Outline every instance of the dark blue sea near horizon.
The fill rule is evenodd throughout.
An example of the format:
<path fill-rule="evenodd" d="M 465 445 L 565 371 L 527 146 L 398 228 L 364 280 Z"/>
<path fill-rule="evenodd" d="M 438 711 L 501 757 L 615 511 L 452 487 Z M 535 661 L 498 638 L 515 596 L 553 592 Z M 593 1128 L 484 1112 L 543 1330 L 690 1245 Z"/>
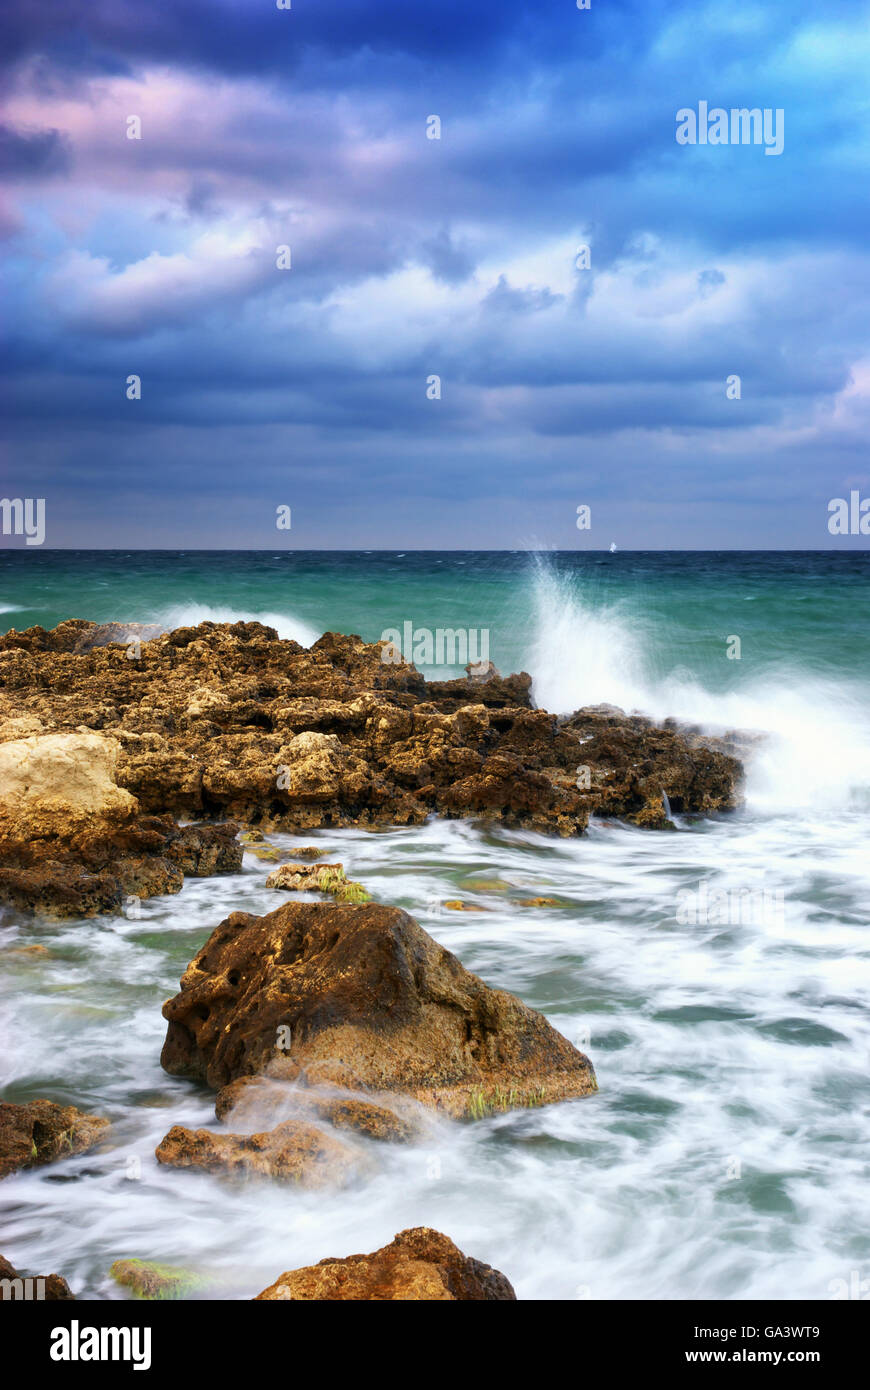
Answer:
<path fill-rule="evenodd" d="M 737 728 L 761 733 L 746 768 L 746 807 L 716 820 L 676 820 L 674 832 L 650 832 L 600 820 L 574 841 L 458 821 L 378 832 L 321 830 L 313 837 L 380 901 L 402 905 L 487 983 L 514 991 L 592 1056 L 601 1092 L 585 1100 L 437 1127 L 421 1144 L 393 1148 L 362 1187 L 332 1194 L 274 1187 L 230 1189 L 211 1176 L 158 1168 L 152 1150 L 171 1124 L 214 1124 L 209 1095 L 160 1071 L 161 1005 L 211 930 L 233 908 L 262 913 L 275 905 L 264 881 L 270 866 L 248 856 L 238 876 L 188 881 L 179 895 L 145 901 L 140 916 L 54 923 L 9 912 L 0 918 L 0 1090 L 9 1101 L 45 1095 L 112 1117 L 112 1147 L 3 1182 L 4 1251 L 23 1269 L 63 1272 L 84 1296 L 126 1297 L 107 1275 L 112 1261 L 129 1255 L 198 1267 L 214 1277 L 221 1297 L 251 1297 L 284 1270 L 327 1257 L 378 1248 L 405 1226 L 432 1225 L 509 1275 L 521 1298 L 837 1298 L 870 1285 L 870 855 L 870 560 L 865 552 L 73 552 L 0 550 L 0 631 L 79 618 L 183 624 L 256 618 L 306 646 L 330 628 L 376 641 L 386 630 L 482 633 L 500 671 L 528 670 L 536 704 L 560 714 L 597 702 L 688 720 L 714 733 Z M 733 919 L 686 922 L 677 905 L 701 884 L 757 906 Z M 459 896 L 481 911 L 453 913 L 442 904 Z M 445 677 L 459 669 L 423 662 L 424 674 Z M 554 907 L 521 907 L 531 895 L 555 898 Z M 33 956 L 6 949 L 32 943 L 49 949 Z"/>

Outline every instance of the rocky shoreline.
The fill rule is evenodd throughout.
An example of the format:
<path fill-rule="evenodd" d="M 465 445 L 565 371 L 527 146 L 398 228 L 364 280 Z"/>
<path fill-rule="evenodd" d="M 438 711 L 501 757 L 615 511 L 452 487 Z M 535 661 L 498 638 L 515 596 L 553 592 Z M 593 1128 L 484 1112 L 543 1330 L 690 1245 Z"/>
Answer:
<path fill-rule="evenodd" d="M 149 630 L 71 620 L 50 631 L 38 627 L 0 637 L 0 902 L 62 917 L 120 910 L 124 899 L 178 891 L 185 876 L 238 871 L 242 860 L 236 830 L 420 824 L 430 816 L 490 818 L 505 825 L 565 836 L 583 833 L 592 814 L 615 817 L 646 828 L 668 829 L 670 813 L 727 811 L 739 804 L 742 772 L 734 740 L 705 739 L 697 732 L 606 707 L 587 708 L 563 719 L 531 706 L 529 675 L 500 676 L 496 672 L 443 682 L 426 682 L 411 664 L 384 660 L 386 646 L 328 632 L 308 650 L 256 622 L 182 628 L 145 641 Z"/>
<path fill-rule="evenodd" d="M 562 836 L 582 834 L 592 814 L 615 817 L 651 830 L 672 829 L 671 813 L 721 813 L 739 805 L 742 771 L 735 738 L 719 740 L 607 707 L 588 708 L 561 719 L 533 707 L 526 673 L 502 678 L 494 669 L 447 682 L 426 682 L 412 665 L 385 660 L 384 646 L 330 633 L 306 650 L 258 623 L 211 624 L 159 634 L 130 625 L 70 621 L 49 632 L 39 628 L 0 637 L 0 903 L 60 919 L 120 911 L 141 898 L 179 891 L 185 877 L 238 872 L 246 846 L 270 858 L 263 831 L 420 824 L 430 816 L 479 818 Z M 170 1128 L 154 1155 L 164 1167 L 205 1170 L 229 1181 L 271 1180 L 312 1187 L 356 1185 L 376 1168 L 383 1144 L 413 1144 L 437 1115 L 470 1123 L 494 1112 L 593 1096 L 598 1086 L 590 1060 L 518 997 L 485 985 L 399 908 L 376 903 L 336 865 L 293 862 L 272 870 L 268 888 L 319 893 L 332 901 L 286 901 L 262 917 L 231 910 L 187 967 L 179 993 L 162 1007 L 168 1026 L 160 1061 L 166 1071 L 214 1088 L 217 1129 Z M 332 1260 L 283 1274 L 259 1299 L 513 1299 L 506 1276 L 466 1256 L 439 1232 L 418 1227 L 371 1255 Z M 108 1120 L 39 1099 L 27 1105 L 0 1104 L 0 1177 L 107 1142 Z M 112 1275 L 142 1297 L 187 1296 L 188 1275 L 119 1258 Z M 319 850 L 302 847 L 296 857 L 316 860 Z"/>

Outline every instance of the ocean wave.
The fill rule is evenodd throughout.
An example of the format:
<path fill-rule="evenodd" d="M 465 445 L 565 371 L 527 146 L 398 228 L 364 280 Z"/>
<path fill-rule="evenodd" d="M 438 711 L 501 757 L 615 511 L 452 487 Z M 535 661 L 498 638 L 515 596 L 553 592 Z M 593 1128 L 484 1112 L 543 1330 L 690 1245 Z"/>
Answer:
<path fill-rule="evenodd" d="M 711 734 L 738 729 L 768 734 L 747 763 L 747 800 L 756 810 L 808 812 L 865 804 L 870 790 L 870 714 L 865 693 L 843 681 L 807 673 L 787 662 L 732 690 L 714 689 L 700 676 L 683 667 L 661 672 L 663 637 L 650 617 L 631 611 L 627 603 L 596 603 L 584 595 L 576 575 L 559 574 L 545 556 L 535 558 L 532 581 L 534 622 L 527 667 L 533 674 L 533 696 L 538 706 L 563 715 L 589 704 L 610 703 L 630 712 L 636 710 L 659 720 L 670 717 L 700 726 Z"/>
<path fill-rule="evenodd" d="M 286 640 L 293 640 L 308 648 L 321 636 L 321 632 L 293 614 L 261 611 L 242 611 L 229 606 L 211 605 L 190 602 L 174 605 L 160 612 L 148 620 L 164 624 L 168 631 L 180 627 L 195 626 L 202 622 L 229 623 L 256 621 L 276 629 L 280 638 Z"/>

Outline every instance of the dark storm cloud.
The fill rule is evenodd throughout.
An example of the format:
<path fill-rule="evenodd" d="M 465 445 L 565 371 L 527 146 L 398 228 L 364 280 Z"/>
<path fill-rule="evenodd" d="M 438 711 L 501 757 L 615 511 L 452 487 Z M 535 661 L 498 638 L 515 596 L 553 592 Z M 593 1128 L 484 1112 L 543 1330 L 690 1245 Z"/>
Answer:
<path fill-rule="evenodd" d="M 70 152 L 68 142 L 58 130 L 17 130 L 6 124 L 0 122 L 0 178 L 17 179 L 49 175 L 66 172 L 70 164 Z"/>
<path fill-rule="evenodd" d="M 678 516 L 720 494 L 768 506 L 772 540 L 797 514 L 776 512 L 784 475 L 807 514 L 859 469 L 870 415 L 866 336 L 870 265 L 865 245 L 870 196 L 861 113 L 868 52 L 863 6 L 843 2 L 798 14 L 791 5 L 601 4 L 442 3 L 295 0 L 290 12 L 262 0 L 142 4 L 127 0 L 12 2 L 0 20 L 10 117 L 0 136 L 11 195 L 0 211 L 9 257 L 3 400 L 11 471 L 36 476 L 79 527 L 116 514 L 123 498 L 159 492 L 149 525 L 177 506 L 192 528 L 218 525 L 207 498 L 245 485 L 245 516 L 264 515 L 282 479 L 312 506 L 328 485 L 334 544 L 378 542 L 385 505 L 399 509 L 408 545 L 450 543 L 466 532 L 485 544 L 511 544 L 530 506 L 539 534 L 549 515 L 563 540 L 578 485 L 619 505 L 652 494 Z M 677 147 L 674 112 L 699 100 L 786 109 L 785 151 L 770 159 L 758 148 Z M 489 535 L 459 525 L 456 509 L 498 496 Z M 127 141 L 124 124 L 132 111 L 142 115 L 143 140 Z M 277 247 L 292 244 L 292 271 L 276 269 Z M 441 116 L 441 140 L 426 140 L 426 117 Z M 141 376 L 142 400 L 126 399 L 128 375 Z M 740 399 L 725 395 L 731 374 L 741 376 Z M 592 251 L 589 270 L 574 264 L 583 244 Z M 432 377 L 441 377 L 440 399 L 426 396 Z M 355 501 L 352 526 L 337 496 Z M 707 540 L 722 540 L 712 511 Z M 163 534 L 180 539 L 177 515 Z"/>

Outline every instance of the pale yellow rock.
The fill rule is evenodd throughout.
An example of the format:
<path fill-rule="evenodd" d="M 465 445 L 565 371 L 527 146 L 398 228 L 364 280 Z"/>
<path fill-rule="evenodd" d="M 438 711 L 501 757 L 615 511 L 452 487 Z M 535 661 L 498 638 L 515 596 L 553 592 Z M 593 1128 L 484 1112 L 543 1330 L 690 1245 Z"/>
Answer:
<path fill-rule="evenodd" d="M 44 727 L 41 721 L 34 716 L 27 714 L 14 716 L 0 722 L 0 742 L 11 740 L 18 740 L 43 732 Z"/>
<path fill-rule="evenodd" d="M 66 838 L 96 817 L 116 823 L 133 815 L 139 807 L 135 797 L 115 783 L 115 769 L 120 748 L 117 740 L 95 732 L 39 734 L 0 743 L 0 826 L 5 822 L 21 835 L 25 830 L 32 835 L 60 833 Z"/>

